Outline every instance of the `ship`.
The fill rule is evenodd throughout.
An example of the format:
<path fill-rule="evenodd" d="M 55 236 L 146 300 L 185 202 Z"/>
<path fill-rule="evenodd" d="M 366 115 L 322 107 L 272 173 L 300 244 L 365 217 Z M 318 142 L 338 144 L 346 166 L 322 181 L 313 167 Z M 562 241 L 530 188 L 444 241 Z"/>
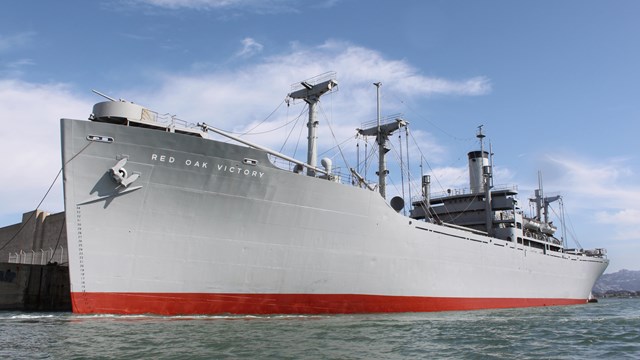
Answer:
<path fill-rule="evenodd" d="M 493 184 L 492 153 L 484 148 L 482 126 L 477 133 L 480 149 L 468 152 L 469 190 L 431 194 L 430 174 L 421 177 L 421 194 L 407 202 L 400 195 L 386 200 L 386 177 L 389 171 L 385 158 L 390 134 L 409 125 L 404 119 L 381 120 L 378 82 L 378 117 L 374 124 L 354 130 L 359 136 L 375 138 L 379 152 L 376 184 L 351 167 L 346 175 L 337 172 L 327 157 L 317 163 L 317 107 L 322 96 L 338 88 L 334 76 L 299 82 L 287 96 L 309 106 L 307 162 L 260 145 L 203 122 L 189 126 L 173 117 L 167 122 L 159 114 L 136 103 L 110 98 L 96 104 L 88 120 L 61 119 L 61 139 L 72 308 L 78 314 L 155 314 L 164 315 L 217 314 L 333 314 L 449 311 L 582 304 L 587 303 L 592 287 L 608 265 L 605 249 L 569 248 L 549 218 L 549 204 L 558 198 L 545 196 L 541 188 L 531 200 L 536 204 L 536 213 L 528 216 L 519 206 L 516 187 L 500 187 Z"/>

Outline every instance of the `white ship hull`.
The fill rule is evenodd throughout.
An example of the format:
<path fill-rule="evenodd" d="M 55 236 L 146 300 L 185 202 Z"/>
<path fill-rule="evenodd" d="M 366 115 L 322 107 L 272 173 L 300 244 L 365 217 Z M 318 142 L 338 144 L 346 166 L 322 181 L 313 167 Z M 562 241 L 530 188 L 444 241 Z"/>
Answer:
<path fill-rule="evenodd" d="M 548 251 L 402 216 L 389 207 L 378 193 L 276 168 L 262 151 L 195 137 L 135 127 L 65 119 L 62 123 L 65 204 L 66 208 L 73 310 L 78 313 L 237 314 L 391 312 L 458 310 L 573 304 L 585 303 L 595 282 L 609 264 L 607 259 Z M 125 156 L 127 175 L 140 174 L 128 187 L 117 186 L 107 171 Z"/>

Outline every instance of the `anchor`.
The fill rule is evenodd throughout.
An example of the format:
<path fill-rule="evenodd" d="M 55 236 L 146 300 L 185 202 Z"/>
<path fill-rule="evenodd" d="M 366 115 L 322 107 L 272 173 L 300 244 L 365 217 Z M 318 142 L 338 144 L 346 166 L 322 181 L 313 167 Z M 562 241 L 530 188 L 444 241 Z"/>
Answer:
<path fill-rule="evenodd" d="M 137 180 L 140 175 L 139 173 L 134 173 L 129 176 L 127 170 L 123 167 L 126 165 L 128 158 L 124 157 L 118 161 L 116 165 L 109 169 L 109 172 L 113 180 L 120 185 L 127 187 L 132 183 Z"/>

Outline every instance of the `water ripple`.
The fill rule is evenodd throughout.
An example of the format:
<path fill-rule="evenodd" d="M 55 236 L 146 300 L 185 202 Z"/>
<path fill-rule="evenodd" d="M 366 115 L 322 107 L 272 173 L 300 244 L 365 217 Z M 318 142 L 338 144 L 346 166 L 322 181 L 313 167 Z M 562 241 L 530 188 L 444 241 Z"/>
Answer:
<path fill-rule="evenodd" d="M 403 359 L 414 358 L 467 359 L 502 359 L 507 358 L 532 359 L 640 358 L 640 299 L 603 299 L 600 303 L 579 306 L 456 312 L 319 316 L 154 316 L 76 315 L 68 313 L 30 313 L 0 312 L 0 359 L 118 359 L 125 358 L 148 359 L 271 359 Z"/>

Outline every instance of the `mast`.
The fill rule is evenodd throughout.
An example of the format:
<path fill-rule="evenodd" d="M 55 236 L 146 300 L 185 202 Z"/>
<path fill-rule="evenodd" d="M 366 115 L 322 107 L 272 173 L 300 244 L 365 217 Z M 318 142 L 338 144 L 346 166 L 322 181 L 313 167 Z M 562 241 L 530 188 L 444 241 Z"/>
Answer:
<path fill-rule="evenodd" d="M 538 189 L 535 190 L 536 216 L 539 221 L 543 221 L 542 215 L 543 201 L 544 196 L 542 182 L 542 175 L 541 171 L 538 171 L 538 182 L 539 184 Z"/>
<path fill-rule="evenodd" d="M 304 100 L 309 106 L 309 119 L 307 125 L 308 131 L 307 176 L 315 176 L 315 171 L 317 160 L 317 155 L 316 130 L 319 122 L 316 120 L 317 108 L 317 104 L 322 95 L 330 91 L 337 85 L 337 81 L 334 78 L 314 84 L 310 83 L 311 79 L 301 82 L 302 88 L 287 95 L 291 98 Z"/>
<path fill-rule="evenodd" d="M 406 152 L 407 152 L 406 157 L 406 168 L 407 176 L 408 192 L 410 204 L 412 201 L 411 180 L 410 164 L 409 157 L 409 132 L 408 127 L 409 126 L 405 127 L 405 132 Z"/>
<path fill-rule="evenodd" d="M 492 186 L 492 166 L 490 162 L 489 164 L 482 167 L 483 183 L 483 188 L 485 196 L 485 218 L 487 233 L 491 236 L 493 233 L 493 219 L 491 190 Z M 478 127 L 477 139 L 479 139 L 481 152 L 482 156 L 485 154 L 483 140 L 485 136 L 482 131 L 482 125 Z"/>
<path fill-rule="evenodd" d="M 386 147 L 387 141 L 390 135 L 395 131 L 404 126 L 408 126 L 408 122 L 400 118 L 389 119 L 381 120 L 380 109 L 380 90 L 381 82 L 374 83 L 377 90 L 377 119 L 375 125 L 364 129 L 357 129 L 358 133 L 364 136 L 375 136 L 378 144 L 379 160 L 379 168 L 376 173 L 378 176 L 378 186 L 381 196 L 386 199 L 386 175 L 390 172 L 386 167 L 386 162 L 385 155 L 390 149 Z"/>
<path fill-rule="evenodd" d="M 540 221 L 545 224 L 550 224 L 549 211 L 549 207 L 551 203 L 556 201 L 561 200 L 562 196 L 558 195 L 546 197 L 544 194 L 542 176 L 542 172 L 538 171 L 539 188 L 535 190 L 535 197 L 529 201 L 534 201 L 536 206 L 536 219 Z"/>
<path fill-rule="evenodd" d="M 381 82 L 375 83 L 377 96 L 377 133 L 376 140 L 378 144 L 379 150 L 379 170 L 377 173 L 378 177 L 379 189 L 380 193 L 383 198 L 386 198 L 386 175 L 388 174 L 388 170 L 386 168 L 386 158 L 384 155 L 388 150 L 385 149 L 385 145 L 387 139 L 382 137 L 380 129 L 381 129 L 381 116 L 380 93 L 380 88 L 382 84 Z"/>

